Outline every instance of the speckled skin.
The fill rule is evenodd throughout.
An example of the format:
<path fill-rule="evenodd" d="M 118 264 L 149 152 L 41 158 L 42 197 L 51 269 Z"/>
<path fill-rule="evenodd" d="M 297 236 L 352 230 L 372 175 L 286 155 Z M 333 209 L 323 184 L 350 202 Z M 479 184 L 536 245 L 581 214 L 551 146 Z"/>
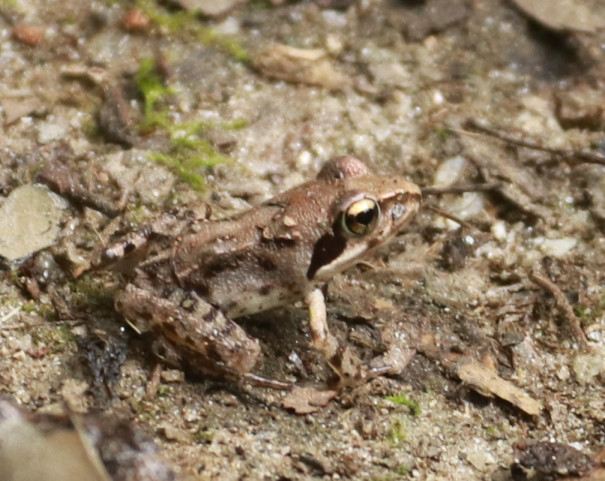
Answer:
<path fill-rule="evenodd" d="M 259 206 L 227 220 L 189 222 L 170 243 L 149 241 L 148 257 L 135 267 L 129 285 L 116 299 L 117 309 L 138 325 L 142 317 L 178 351 L 186 350 L 201 356 L 205 364 L 215 364 L 223 370 L 244 374 L 252 368 L 259 354 L 258 344 L 246 336 L 241 328 L 228 319 L 255 313 L 301 300 L 309 301 L 312 292 L 316 309 L 311 309 L 311 324 L 314 344 L 327 358 L 334 357 L 337 351 L 325 324 L 325 307 L 318 289 L 335 274 L 351 266 L 391 239 L 415 214 L 421 202 L 420 189 L 402 177 L 372 175 L 360 160 L 352 157 L 339 157 L 328 162 L 315 179 L 279 195 Z M 353 235 L 342 225 L 343 212 L 361 199 L 372 199 L 379 207 L 379 216 L 366 235 Z M 167 322 L 167 318 L 178 321 L 182 326 Z M 202 303 L 211 305 L 212 309 L 199 307 Z M 329 362 L 337 370 L 338 361 Z M 183 304 L 190 306 L 188 311 L 182 308 Z"/>

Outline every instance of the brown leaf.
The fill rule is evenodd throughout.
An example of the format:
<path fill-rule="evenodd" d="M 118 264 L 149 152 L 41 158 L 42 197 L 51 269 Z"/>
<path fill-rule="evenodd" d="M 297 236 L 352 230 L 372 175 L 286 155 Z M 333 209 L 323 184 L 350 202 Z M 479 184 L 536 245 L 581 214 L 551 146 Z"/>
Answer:
<path fill-rule="evenodd" d="M 308 414 L 316 412 L 322 407 L 324 407 L 337 395 L 336 391 L 326 390 L 328 391 L 320 391 L 313 388 L 296 387 L 283 399 L 283 406 L 287 409 L 291 409 L 297 414 Z"/>

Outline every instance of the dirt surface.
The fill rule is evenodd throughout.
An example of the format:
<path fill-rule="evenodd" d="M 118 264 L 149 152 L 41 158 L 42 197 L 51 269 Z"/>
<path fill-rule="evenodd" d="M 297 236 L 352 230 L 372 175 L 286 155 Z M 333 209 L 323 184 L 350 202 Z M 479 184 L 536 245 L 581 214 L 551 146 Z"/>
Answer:
<path fill-rule="evenodd" d="M 604 1 L 580 2 L 589 22 L 568 15 L 554 18 L 536 2 L 505 2 L 494 0 L 240 2 L 215 17 L 204 17 L 153 1 L 0 1 L 0 104 L 2 108 L 0 191 L 4 199 L 21 184 L 44 183 L 66 200 L 54 245 L 16 261 L 5 261 L 0 275 L 0 395 L 30 411 L 44 413 L 100 411 L 129 421 L 152 437 L 181 479 L 423 479 L 507 480 L 520 443 L 556 442 L 594 456 L 605 448 L 605 112 Z M 334 279 L 327 288 L 330 324 L 341 343 L 350 345 L 367 361 L 396 347 L 400 359 L 412 359 L 399 375 L 379 378 L 344 392 L 314 413 L 302 416 L 282 407 L 288 393 L 200 378 L 162 365 L 152 353 L 150 340 L 133 332 L 113 309 L 112 293 L 121 286 L 119 276 L 106 272 L 86 272 L 95 253 L 115 235 L 133 230 L 159 212 L 207 202 L 216 218 L 240 211 L 313 177 L 328 157 L 344 154 L 357 155 L 376 172 L 404 174 L 421 187 L 467 186 L 463 191 L 439 195 L 427 189 L 422 212 L 391 246 L 374 259 Z M 305 309 L 294 306 L 241 321 L 244 328 L 260 340 L 264 359 L 258 374 L 324 388 L 330 373 L 318 354 L 310 349 Z M 433 212 L 429 205 L 465 221 L 464 227 Z M 533 452 L 523 456 L 523 467 L 547 458 Z M 593 464 L 584 461 L 567 472 L 585 475 Z"/>

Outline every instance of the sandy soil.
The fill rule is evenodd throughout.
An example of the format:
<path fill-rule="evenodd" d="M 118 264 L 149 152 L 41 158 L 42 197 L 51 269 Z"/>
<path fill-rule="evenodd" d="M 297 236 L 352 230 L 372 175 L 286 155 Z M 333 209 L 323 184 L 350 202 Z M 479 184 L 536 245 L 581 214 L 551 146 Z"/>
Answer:
<path fill-rule="evenodd" d="M 339 479 L 506 480 L 518 441 L 559 441 L 594 456 L 605 447 L 605 111 L 603 39 L 598 22 L 605 22 L 604 2 L 582 2 L 591 16 L 588 25 L 572 15 L 557 20 L 535 10 L 540 2 L 526 2 L 527 11 L 497 0 L 313 2 L 249 2 L 217 17 L 199 17 L 149 1 L 131 2 L 0 1 L 0 103 L 2 110 L 0 193 L 5 197 L 22 184 L 45 183 L 63 197 L 48 222 L 60 227 L 51 246 L 2 265 L 0 287 L 0 395 L 37 413 L 101 411 L 128 420 L 151 436 L 182 479 Z M 347 153 L 364 158 L 375 172 L 404 174 L 422 187 L 467 186 L 467 192 L 437 195 L 428 190 L 418 219 L 374 260 L 335 278 L 328 288 L 330 324 L 338 338 L 368 360 L 396 347 L 412 359 L 400 375 L 379 378 L 343 393 L 313 414 L 300 415 L 282 407 L 287 393 L 205 379 L 158 364 L 147 338 L 137 336 L 112 308 L 112 293 L 121 287 L 119 277 L 106 271 L 81 274 L 100 247 L 114 235 L 132 230 L 162 210 L 189 207 L 203 198 L 217 218 L 237 212 L 314 176 L 327 158 Z M 310 349 L 305 309 L 294 306 L 242 321 L 247 331 L 261 341 L 264 358 L 259 374 L 324 387 L 329 373 L 320 357 Z M 502 398 L 501 391 L 516 387 L 539 412 Z M 494 375 L 480 390 L 464 366 Z M 465 221 L 463 228 L 428 209 L 430 205 Z M 34 215 L 28 202 L 17 216 L 24 224 Z"/>

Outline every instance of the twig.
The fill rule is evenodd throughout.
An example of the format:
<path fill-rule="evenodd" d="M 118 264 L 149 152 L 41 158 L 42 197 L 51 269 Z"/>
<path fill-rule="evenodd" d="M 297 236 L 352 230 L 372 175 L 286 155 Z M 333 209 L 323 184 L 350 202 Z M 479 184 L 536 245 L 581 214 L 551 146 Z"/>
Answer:
<path fill-rule="evenodd" d="M 576 160 L 583 162 L 601 165 L 605 165 L 605 156 L 589 152 L 570 149 L 562 149 L 547 147 L 539 144 L 535 142 L 519 139 L 509 134 L 491 127 L 484 122 L 476 119 L 468 119 L 465 123 L 465 127 L 471 129 L 470 133 L 463 130 L 456 130 L 463 134 L 468 133 L 473 134 L 472 130 L 482 133 L 500 140 L 507 143 L 517 146 L 545 152 L 560 156 L 564 158 Z"/>
<path fill-rule="evenodd" d="M 468 223 L 456 216 L 447 212 L 443 211 L 443 210 L 429 204 L 425 204 L 423 208 L 431 211 L 438 215 L 439 215 L 461 225 L 463 228 L 471 229 L 471 227 Z"/>
<path fill-rule="evenodd" d="M 469 192 L 479 192 L 497 190 L 502 187 L 502 183 L 479 183 L 477 184 L 463 184 L 444 187 L 423 187 L 421 190 L 423 196 L 430 195 L 440 195 L 453 193 L 455 194 Z"/>
<path fill-rule="evenodd" d="M 22 306 L 17 306 L 10 311 L 5 315 L 0 318 L 0 324 L 2 324 L 10 319 L 16 315 L 22 308 Z"/>
<path fill-rule="evenodd" d="M 560 311 L 566 319 L 576 338 L 582 345 L 585 349 L 590 349 L 589 342 L 581 326 L 580 320 L 576 315 L 572 307 L 567 298 L 561 289 L 549 279 L 534 269 L 529 274 L 530 280 L 537 284 L 551 294 L 554 298 L 556 304 Z"/>

